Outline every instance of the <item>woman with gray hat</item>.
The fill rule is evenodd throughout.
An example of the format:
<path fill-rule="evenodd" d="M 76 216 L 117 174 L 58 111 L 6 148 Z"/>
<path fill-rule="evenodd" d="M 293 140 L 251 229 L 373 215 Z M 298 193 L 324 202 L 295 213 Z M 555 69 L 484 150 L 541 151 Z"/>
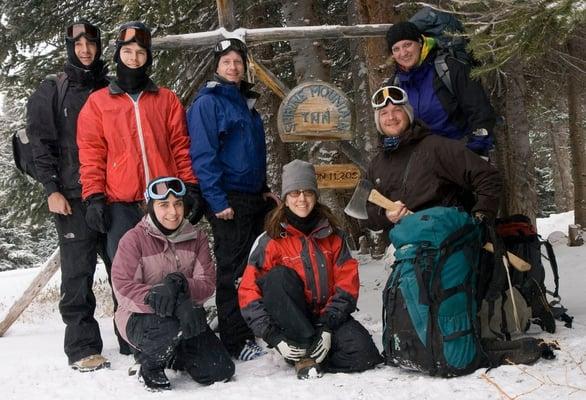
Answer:
<path fill-rule="evenodd" d="M 315 170 L 312 164 L 299 160 L 294 160 L 283 167 L 282 184 L 282 197 L 284 201 L 270 214 L 265 225 L 266 230 L 257 240 L 252 249 L 238 292 L 242 315 L 257 337 L 262 337 L 269 346 L 275 348 L 289 364 L 294 364 L 298 379 L 320 377 L 324 371 L 335 372 L 356 372 L 371 368 L 383 361 L 367 330 L 350 316 L 355 310 L 359 291 L 358 262 L 352 257 L 339 223 L 328 207 L 320 203 Z"/>

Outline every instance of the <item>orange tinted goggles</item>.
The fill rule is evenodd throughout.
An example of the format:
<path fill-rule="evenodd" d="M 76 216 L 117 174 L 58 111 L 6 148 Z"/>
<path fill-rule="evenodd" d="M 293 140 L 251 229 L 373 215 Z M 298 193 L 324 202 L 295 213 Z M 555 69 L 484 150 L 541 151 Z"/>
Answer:
<path fill-rule="evenodd" d="M 144 29 L 133 27 L 129 27 L 120 31 L 117 40 L 118 42 L 125 43 L 129 42 L 133 40 L 143 47 L 147 48 L 151 48 L 151 37 L 150 32 L 144 30 Z"/>
<path fill-rule="evenodd" d="M 77 40 L 80 36 L 84 35 L 87 39 L 92 41 L 99 40 L 99 33 L 97 28 L 92 25 L 84 23 L 77 23 L 79 24 L 74 24 L 67 27 L 67 39 L 72 40 Z"/>

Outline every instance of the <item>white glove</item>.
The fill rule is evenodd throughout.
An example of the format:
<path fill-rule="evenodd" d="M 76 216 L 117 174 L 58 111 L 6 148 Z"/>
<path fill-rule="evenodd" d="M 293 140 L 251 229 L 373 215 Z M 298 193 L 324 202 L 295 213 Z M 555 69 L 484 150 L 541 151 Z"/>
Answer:
<path fill-rule="evenodd" d="M 306 355 L 306 349 L 299 348 L 288 344 L 286 341 L 282 340 L 276 346 L 278 351 L 285 359 L 293 361 L 298 361 Z"/>
<path fill-rule="evenodd" d="M 326 331 L 322 331 L 319 340 L 315 346 L 311 354 L 311 358 L 313 358 L 318 364 L 322 362 L 325 358 L 329 351 L 331 347 L 331 336 L 332 336 L 331 332 Z"/>

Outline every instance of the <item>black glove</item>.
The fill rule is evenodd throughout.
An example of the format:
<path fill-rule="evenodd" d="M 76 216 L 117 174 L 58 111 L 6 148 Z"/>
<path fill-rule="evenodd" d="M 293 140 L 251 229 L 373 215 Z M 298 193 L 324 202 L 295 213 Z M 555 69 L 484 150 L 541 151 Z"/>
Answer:
<path fill-rule="evenodd" d="M 183 339 L 188 339 L 197 336 L 205 331 L 207 327 L 206 313 L 203 307 L 194 303 L 189 296 L 183 295 L 178 299 L 174 314 L 179 320 L 180 324 L 180 328 L 183 333 Z"/>
<path fill-rule="evenodd" d="M 327 311 L 319 318 L 318 325 L 322 326 L 324 330 L 332 332 L 336 331 L 348 318 L 348 314 L 344 312 Z"/>
<path fill-rule="evenodd" d="M 162 282 L 152 287 L 145 298 L 145 304 L 150 305 L 158 316 L 163 318 L 173 316 L 178 297 L 181 294 L 187 291 L 188 284 L 185 277 L 180 272 L 176 272 L 167 275 Z"/>
<path fill-rule="evenodd" d="M 86 199 L 87 205 L 86 213 L 85 217 L 88 227 L 93 230 L 102 233 L 107 233 L 110 227 L 110 216 L 107 208 L 105 195 L 102 193 L 98 193 L 90 196 Z"/>
<path fill-rule="evenodd" d="M 193 225 L 197 224 L 202 217 L 204 213 L 204 202 L 199 185 L 191 183 L 186 183 L 186 194 L 184 197 L 185 212 L 185 216 L 189 221 Z"/>

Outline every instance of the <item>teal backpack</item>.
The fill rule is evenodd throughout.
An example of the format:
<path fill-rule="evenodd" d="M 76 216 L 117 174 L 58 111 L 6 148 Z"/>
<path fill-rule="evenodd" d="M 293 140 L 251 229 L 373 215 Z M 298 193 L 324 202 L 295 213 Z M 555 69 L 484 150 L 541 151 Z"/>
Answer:
<path fill-rule="evenodd" d="M 392 271 L 383 293 L 383 345 L 387 364 L 421 371 L 429 374 L 447 377 L 468 374 L 482 366 L 485 358 L 480 344 L 477 317 L 478 306 L 476 302 L 477 270 L 481 246 L 481 234 L 479 226 L 470 215 L 456 208 L 434 207 L 404 217 L 390 232 L 389 237 L 396 250 Z"/>

